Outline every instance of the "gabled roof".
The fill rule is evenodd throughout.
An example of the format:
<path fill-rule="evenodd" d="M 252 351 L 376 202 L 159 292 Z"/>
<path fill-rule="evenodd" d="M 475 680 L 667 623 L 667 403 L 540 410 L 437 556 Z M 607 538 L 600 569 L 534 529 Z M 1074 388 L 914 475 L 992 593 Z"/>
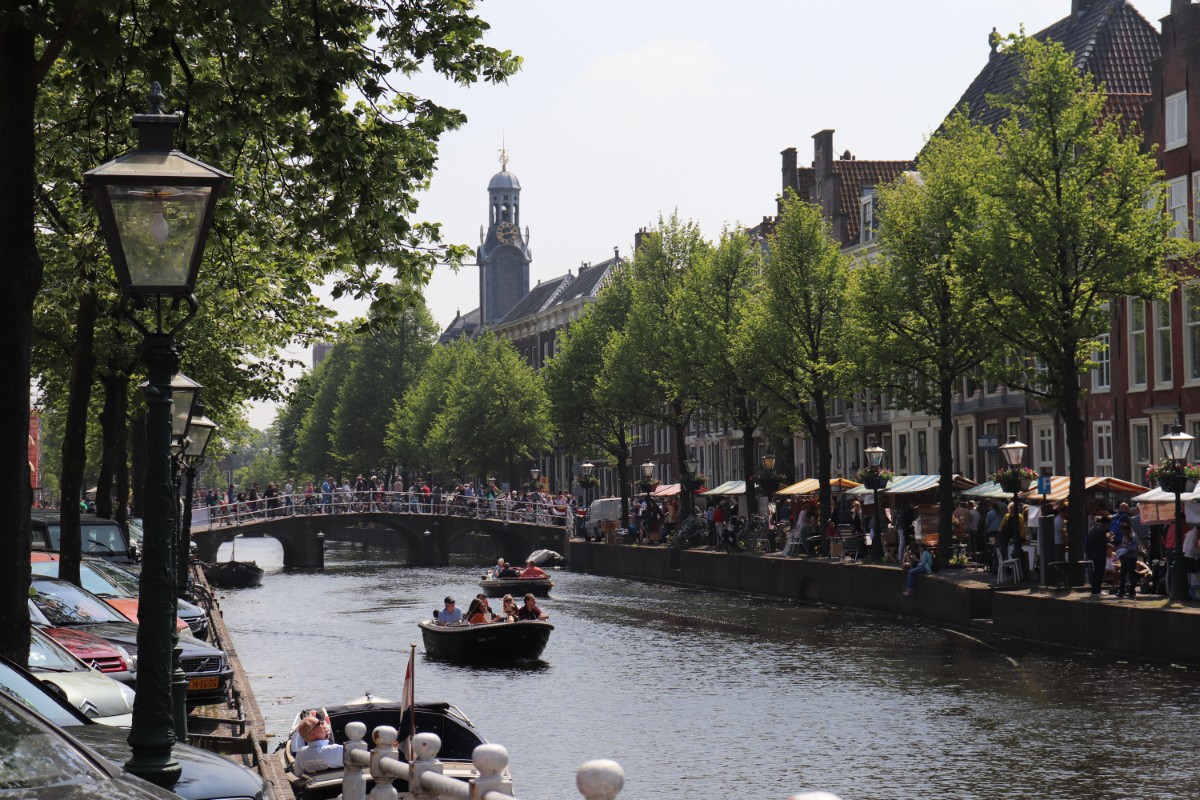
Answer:
<path fill-rule="evenodd" d="M 594 265 L 581 266 L 577 277 L 569 273 L 540 283 L 534 288 L 496 324 L 497 327 L 506 326 L 537 315 L 547 310 L 580 298 L 595 298 L 602 287 L 605 279 L 614 267 L 623 263 L 618 255 Z"/>
<path fill-rule="evenodd" d="M 570 285 L 565 287 L 560 295 L 556 298 L 555 303 L 565 303 L 581 297 L 596 297 L 602 287 L 604 280 L 613 268 L 623 263 L 618 255 L 600 263 L 580 268 L 578 275 Z"/>
<path fill-rule="evenodd" d="M 842 244 L 856 244 L 859 240 L 861 220 L 859 206 L 864 188 L 885 185 L 895 181 L 905 172 L 914 169 L 914 161 L 864 160 L 839 158 L 832 161 L 834 175 L 840 178 L 840 212 L 845 216 L 847 240 Z M 799 195 L 811 201 L 815 200 L 815 169 L 811 167 L 799 167 L 796 171 L 797 185 L 802 188 L 809 187 L 808 194 Z"/>
<path fill-rule="evenodd" d="M 1109 95 L 1144 95 L 1143 103 L 1150 98 L 1152 65 L 1161 53 L 1158 30 L 1125 0 L 1076 0 L 1080 8 L 1079 13 L 1063 19 L 1033 35 L 1037 40 L 1061 42 L 1068 51 L 1074 53 L 1076 67 L 1091 74 L 1104 85 Z M 985 66 L 955 105 L 955 111 L 967 105 L 973 120 L 995 127 L 1004 117 L 1005 111 L 987 105 L 987 96 L 1011 93 L 1018 69 L 1012 58 L 1001 52 L 994 52 Z M 1119 110 L 1140 122 L 1143 110 L 1139 103 L 1126 101 L 1116 104 Z"/>
<path fill-rule="evenodd" d="M 496 325 L 501 326 L 537 314 L 548 306 L 565 282 L 574 280 L 572 276 L 568 274 L 541 282 L 536 286 L 503 317 Z"/>
<path fill-rule="evenodd" d="M 443 344 L 463 338 L 474 338 L 480 331 L 480 309 L 476 308 L 464 315 L 459 311 L 455 318 L 439 337 L 439 343 Z"/>

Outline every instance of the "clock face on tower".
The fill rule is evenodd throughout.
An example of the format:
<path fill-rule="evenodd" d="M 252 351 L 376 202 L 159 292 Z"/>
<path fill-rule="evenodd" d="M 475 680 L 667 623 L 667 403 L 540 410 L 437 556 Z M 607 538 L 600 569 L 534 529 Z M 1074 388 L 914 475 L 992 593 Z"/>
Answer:
<path fill-rule="evenodd" d="M 518 230 L 516 226 L 512 223 L 507 221 L 503 221 L 496 227 L 496 233 L 498 241 L 505 244 L 511 244 L 515 241 Z"/>

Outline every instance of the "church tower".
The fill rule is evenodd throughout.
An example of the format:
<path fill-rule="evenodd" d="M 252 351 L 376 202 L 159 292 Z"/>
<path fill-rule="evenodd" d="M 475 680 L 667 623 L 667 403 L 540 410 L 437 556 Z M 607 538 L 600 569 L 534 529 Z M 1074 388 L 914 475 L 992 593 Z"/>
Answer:
<path fill-rule="evenodd" d="M 488 188 L 489 204 L 488 228 L 481 228 L 477 260 L 480 270 L 480 321 L 483 327 L 489 327 L 497 323 L 529 293 L 529 267 L 532 257 L 528 244 L 529 230 L 520 228 L 520 185 L 516 176 L 506 170 L 509 159 L 506 151 L 502 148 L 500 159 L 502 169 L 491 178 Z"/>

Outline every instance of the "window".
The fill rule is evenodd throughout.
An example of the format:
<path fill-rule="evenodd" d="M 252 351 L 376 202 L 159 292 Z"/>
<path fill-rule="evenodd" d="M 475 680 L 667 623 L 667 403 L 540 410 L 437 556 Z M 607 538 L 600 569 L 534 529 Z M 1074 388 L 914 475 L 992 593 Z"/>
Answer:
<path fill-rule="evenodd" d="M 1189 284 L 1182 295 L 1183 309 L 1183 317 L 1185 322 L 1184 341 L 1186 378 L 1188 382 L 1200 382 L 1200 304 L 1200 284 Z"/>
<path fill-rule="evenodd" d="M 917 438 L 918 462 L 918 474 L 929 474 L 927 454 L 927 433 L 924 431 L 917 431 Z"/>
<path fill-rule="evenodd" d="M 1191 217 L 1195 220 L 1200 220 L 1200 172 L 1194 172 L 1192 175 L 1193 199 Z M 1193 226 L 1193 238 L 1200 239 L 1200 227 Z"/>
<path fill-rule="evenodd" d="M 1131 388 L 1145 388 L 1147 383 L 1146 324 L 1145 302 L 1135 299 L 1129 299 L 1129 308 L 1130 384 Z"/>
<path fill-rule="evenodd" d="M 1183 91 L 1167 97 L 1165 101 L 1166 132 L 1164 149 L 1170 149 L 1187 144 L 1187 92 Z"/>
<path fill-rule="evenodd" d="M 1016 436 L 1019 441 L 1021 438 L 1021 420 L 1019 419 L 1009 419 L 1007 425 L 1009 437 Z"/>
<path fill-rule="evenodd" d="M 1173 226 L 1169 234 L 1170 238 L 1189 238 L 1188 217 L 1187 182 L 1187 177 L 1183 176 L 1166 182 L 1167 194 L 1166 199 L 1167 211 L 1173 222 Z"/>
<path fill-rule="evenodd" d="M 964 472 L 965 476 L 972 480 L 976 480 L 975 471 L 975 452 L 976 446 L 973 425 L 966 425 L 964 428 L 964 441 L 963 456 Z"/>
<path fill-rule="evenodd" d="M 860 201 L 860 242 L 865 244 L 874 240 L 877 234 L 877 224 L 875 216 L 876 196 L 874 188 L 865 188 Z"/>
<path fill-rule="evenodd" d="M 985 454 L 985 471 L 989 474 L 997 470 L 998 450 L 990 447 Z M 997 421 L 989 421 L 984 423 L 984 436 L 990 439 L 994 437 L 997 442 L 997 448 L 999 445 L 998 436 L 999 430 Z"/>
<path fill-rule="evenodd" d="M 1093 422 L 1094 457 L 1095 475 L 1102 477 L 1113 477 L 1113 439 L 1112 422 Z"/>
<path fill-rule="evenodd" d="M 1151 463 L 1151 453 L 1150 430 L 1148 421 L 1143 420 L 1131 423 L 1132 443 L 1132 474 L 1139 477 L 1143 474 L 1146 466 Z"/>
<path fill-rule="evenodd" d="M 897 434 L 897 466 L 899 474 L 907 474 L 908 468 L 908 434 Z"/>
<path fill-rule="evenodd" d="M 1110 390 L 1111 384 L 1111 366 L 1109 349 L 1110 341 L 1110 335 L 1106 333 L 1097 337 L 1098 348 L 1093 353 L 1093 360 L 1095 364 L 1091 371 L 1091 388 L 1093 392 Z"/>
<path fill-rule="evenodd" d="M 1173 380 L 1172 365 L 1172 341 L 1170 300 L 1153 302 L 1155 333 L 1155 347 L 1156 387 L 1170 386 Z"/>
<path fill-rule="evenodd" d="M 1052 425 L 1037 428 L 1035 435 L 1035 465 L 1039 473 L 1053 473 L 1054 461 L 1054 430 Z"/>

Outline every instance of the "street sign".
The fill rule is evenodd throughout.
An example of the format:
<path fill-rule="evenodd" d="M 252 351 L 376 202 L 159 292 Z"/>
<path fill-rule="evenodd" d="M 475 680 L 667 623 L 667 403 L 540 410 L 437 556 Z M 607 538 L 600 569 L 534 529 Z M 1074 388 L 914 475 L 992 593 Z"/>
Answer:
<path fill-rule="evenodd" d="M 1051 476 L 1046 475 L 1038 476 L 1038 494 L 1047 495 L 1051 493 Z"/>

